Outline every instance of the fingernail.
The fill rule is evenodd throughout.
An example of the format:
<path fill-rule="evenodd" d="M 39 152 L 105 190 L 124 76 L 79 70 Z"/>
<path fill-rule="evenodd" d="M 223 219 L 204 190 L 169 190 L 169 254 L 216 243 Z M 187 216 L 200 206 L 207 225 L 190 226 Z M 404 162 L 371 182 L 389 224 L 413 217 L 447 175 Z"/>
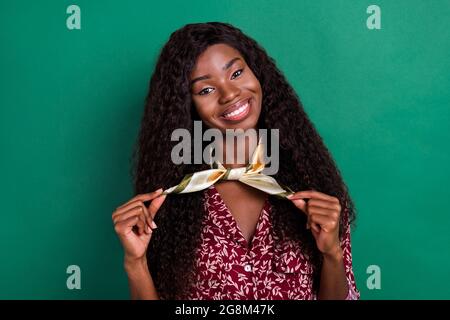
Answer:
<path fill-rule="evenodd" d="M 155 222 L 153 221 L 152 220 L 151 225 L 153 228 L 157 228 L 157 226 Z"/>
<path fill-rule="evenodd" d="M 148 233 L 152 232 L 151 231 L 151 229 L 148 225 L 146 228 Z"/>
<path fill-rule="evenodd" d="M 291 199 L 293 197 L 292 193 L 291 195 L 289 195 L 285 198 Z"/>

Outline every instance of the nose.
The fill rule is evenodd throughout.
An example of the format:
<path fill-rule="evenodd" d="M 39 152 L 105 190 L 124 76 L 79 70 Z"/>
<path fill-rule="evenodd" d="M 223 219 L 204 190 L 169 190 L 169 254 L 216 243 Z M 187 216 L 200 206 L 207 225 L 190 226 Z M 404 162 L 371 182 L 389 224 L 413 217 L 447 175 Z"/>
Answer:
<path fill-rule="evenodd" d="M 228 103 L 232 101 L 238 96 L 240 95 L 241 91 L 240 89 L 231 83 L 225 83 L 219 88 L 220 92 L 220 96 L 219 103 L 224 104 Z"/>

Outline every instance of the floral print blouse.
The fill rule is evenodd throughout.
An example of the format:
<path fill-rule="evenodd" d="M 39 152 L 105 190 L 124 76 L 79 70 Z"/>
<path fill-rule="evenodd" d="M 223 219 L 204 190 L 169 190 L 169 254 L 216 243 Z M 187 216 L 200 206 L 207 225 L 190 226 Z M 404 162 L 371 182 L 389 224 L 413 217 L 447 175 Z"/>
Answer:
<path fill-rule="evenodd" d="M 272 231 L 271 218 L 271 207 L 268 194 L 256 227 L 255 233 L 249 246 L 236 221 L 213 185 L 204 191 L 204 209 L 207 217 L 203 222 L 203 230 L 201 234 L 201 244 L 196 253 L 196 265 L 194 269 L 196 280 L 190 289 L 188 295 L 183 299 L 194 300 L 258 300 L 317 299 L 317 295 L 312 288 L 314 267 L 300 249 L 300 244 L 290 240 L 284 240 L 280 247 L 273 245 L 277 238 Z M 350 229 L 347 225 L 341 245 L 343 250 L 344 261 L 349 290 L 346 299 L 351 300 L 359 299 L 360 295 L 356 287 L 352 266 L 350 238 Z"/>

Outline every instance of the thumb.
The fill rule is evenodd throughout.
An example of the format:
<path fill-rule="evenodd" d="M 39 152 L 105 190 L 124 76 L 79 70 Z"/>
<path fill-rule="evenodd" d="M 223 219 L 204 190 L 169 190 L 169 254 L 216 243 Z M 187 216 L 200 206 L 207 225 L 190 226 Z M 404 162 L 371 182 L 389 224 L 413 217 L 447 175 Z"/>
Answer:
<path fill-rule="evenodd" d="M 304 200 L 300 199 L 294 199 L 292 200 L 291 200 L 297 208 L 298 208 L 305 213 L 306 213 L 306 202 Z"/>
<path fill-rule="evenodd" d="M 160 208 L 167 196 L 168 195 L 160 195 L 151 202 L 148 208 L 149 210 L 150 216 L 151 214 L 152 219 L 154 218 L 157 212 Z"/>

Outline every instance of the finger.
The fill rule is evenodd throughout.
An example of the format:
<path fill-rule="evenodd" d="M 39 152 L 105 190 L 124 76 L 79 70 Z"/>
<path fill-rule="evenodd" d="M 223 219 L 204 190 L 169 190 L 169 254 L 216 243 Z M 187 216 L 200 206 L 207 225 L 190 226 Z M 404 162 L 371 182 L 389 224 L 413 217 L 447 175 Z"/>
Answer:
<path fill-rule="evenodd" d="M 323 215 L 315 214 L 311 214 L 310 217 L 310 221 L 311 225 L 315 223 L 319 225 L 322 230 L 326 232 L 330 232 L 334 231 L 337 226 L 337 222 L 335 220 Z"/>
<path fill-rule="evenodd" d="M 154 224 L 153 220 L 150 218 L 146 208 L 144 207 L 146 209 L 144 209 L 147 213 L 148 214 L 141 213 L 139 216 L 141 223 L 142 221 L 143 227 L 143 231 L 148 234 L 149 234 L 152 232 L 152 228 L 156 228 L 156 224 Z M 141 207 L 138 208 L 141 209 Z"/>
<path fill-rule="evenodd" d="M 309 207 L 306 212 L 307 219 L 306 224 L 306 229 L 311 229 L 316 231 L 320 231 L 320 227 L 317 224 L 312 222 L 310 218 L 312 213 L 310 212 Z"/>
<path fill-rule="evenodd" d="M 150 204 L 148 210 L 149 208 L 149 212 L 152 219 L 154 219 L 155 216 L 157 212 L 165 200 L 167 196 L 168 195 L 161 195 L 153 200 Z"/>
<path fill-rule="evenodd" d="M 138 195 L 134 197 L 124 204 L 115 209 L 117 211 L 124 208 L 126 206 L 133 202 L 138 201 L 142 201 L 142 202 L 151 200 L 155 198 L 163 192 L 163 189 L 161 188 L 157 190 L 149 193 L 141 194 Z"/>
<path fill-rule="evenodd" d="M 145 221 L 150 229 L 151 232 L 151 229 L 156 229 L 157 227 L 156 223 L 153 220 L 152 216 L 151 216 L 149 208 L 145 207 L 145 205 L 142 206 L 145 208 Z"/>
<path fill-rule="evenodd" d="M 334 219 L 338 220 L 339 218 L 339 211 L 338 211 L 334 209 L 322 208 L 323 207 L 310 206 L 308 203 L 308 212 L 311 214 L 316 214 L 325 216 Z"/>
<path fill-rule="evenodd" d="M 146 209 L 143 205 L 134 208 L 126 212 L 121 215 L 116 217 L 116 223 L 128 218 L 129 217 L 133 216 L 137 216 L 141 222 L 142 221 L 144 224 L 144 229 L 147 234 L 151 232 L 152 224 L 152 220 L 148 220 L 148 215 L 147 208 Z"/>
<path fill-rule="evenodd" d="M 312 206 L 324 208 L 338 210 L 336 211 L 341 211 L 341 207 L 339 203 L 324 200 L 316 199 L 310 199 L 308 202 L 308 206 L 310 207 Z"/>
<path fill-rule="evenodd" d="M 113 215 L 113 223 L 115 224 L 119 222 L 129 218 L 129 217 L 136 216 L 140 214 L 140 210 L 137 209 L 141 206 L 136 205 L 136 206 L 128 208 L 127 210 L 122 211 L 122 212 L 115 215 Z"/>
<path fill-rule="evenodd" d="M 113 221 L 117 220 L 120 216 L 132 209 L 140 207 L 144 215 L 143 219 L 146 220 L 146 219 L 149 215 L 149 213 L 142 201 L 135 201 L 137 202 L 133 202 L 119 210 L 117 213 L 113 215 Z"/>
<path fill-rule="evenodd" d="M 138 229 L 138 234 L 139 236 L 143 234 L 145 232 L 146 234 L 146 223 L 143 221 L 139 219 L 136 224 L 136 225 Z"/>
<path fill-rule="evenodd" d="M 314 223 L 311 224 L 311 229 L 314 236 L 317 236 L 320 232 L 320 226 L 318 224 Z"/>
<path fill-rule="evenodd" d="M 143 232 L 148 233 L 146 234 L 150 233 L 150 227 L 147 223 L 147 217 L 148 213 L 144 205 L 138 207 L 139 213 L 139 218 L 140 220 L 143 224 Z"/>
<path fill-rule="evenodd" d="M 310 212 L 307 212 L 307 216 L 306 227 L 308 229 L 312 229 L 319 228 L 319 226 L 312 222 L 310 218 L 311 214 Z"/>
<path fill-rule="evenodd" d="M 311 228 L 311 224 L 310 217 L 311 212 L 309 208 L 309 200 L 307 204 L 304 200 L 300 199 L 295 199 L 293 200 L 291 199 L 295 206 L 305 213 L 307 217 L 306 226 L 307 230 Z"/>
<path fill-rule="evenodd" d="M 141 204 L 144 204 L 140 201 L 134 201 L 117 209 L 116 210 L 112 216 L 113 222 L 119 216 L 137 207 Z"/>
<path fill-rule="evenodd" d="M 309 217 L 310 216 L 308 216 L 306 224 L 306 229 L 311 229 L 311 223 Z"/>
<path fill-rule="evenodd" d="M 296 200 L 291 200 L 295 206 L 299 209 L 304 213 L 305 213 L 307 217 L 306 228 L 308 229 L 310 228 L 309 219 L 309 215 L 307 207 L 307 202 L 301 199 L 294 199 Z"/>
<path fill-rule="evenodd" d="M 300 199 L 294 199 L 296 200 L 291 200 L 295 206 L 305 213 L 307 213 L 306 208 L 306 202 L 304 200 Z"/>
<path fill-rule="evenodd" d="M 132 228 L 139 220 L 137 216 L 133 216 L 120 222 L 116 224 L 115 225 L 115 230 L 118 235 L 126 236 L 129 232 L 132 232 Z"/>
<path fill-rule="evenodd" d="M 113 218 L 114 223 L 116 223 L 132 216 L 139 216 L 139 218 L 145 222 L 146 222 L 147 218 L 149 215 L 147 208 L 142 204 L 144 203 L 139 203 L 141 204 L 138 204 L 134 207 L 129 209 L 129 210 L 122 213 L 118 215 Z"/>
<path fill-rule="evenodd" d="M 112 217 L 113 217 L 113 219 L 117 216 L 135 207 L 140 205 L 144 206 L 144 203 L 140 200 L 135 200 L 137 201 L 130 202 L 127 204 L 117 209 L 116 210 Z"/>
<path fill-rule="evenodd" d="M 295 199 L 314 198 L 331 201 L 334 202 L 338 202 L 340 201 L 336 198 L 314 190 L 309 190 L 307 191 L 302 191 L 296 192 L 288 197 L 288 199 Z"/>
<path fill-rule="evenodd" d="M 138 202 L 140 203 L 134 203 L 137 205 L 131 209 L 128 210 L 119 215 L 114 218 L 115 221 L 119 221 L 128 218 L 129 216 L 138 215 L 140 220 L 149 225 L 144 228 L 146 233 L 150 233 L 151 229 L 157 228 L 156 224 L 153 221 L 148 210 L 142 202 Z M 131 207 L 132 204 L 128 205 Z"/>

